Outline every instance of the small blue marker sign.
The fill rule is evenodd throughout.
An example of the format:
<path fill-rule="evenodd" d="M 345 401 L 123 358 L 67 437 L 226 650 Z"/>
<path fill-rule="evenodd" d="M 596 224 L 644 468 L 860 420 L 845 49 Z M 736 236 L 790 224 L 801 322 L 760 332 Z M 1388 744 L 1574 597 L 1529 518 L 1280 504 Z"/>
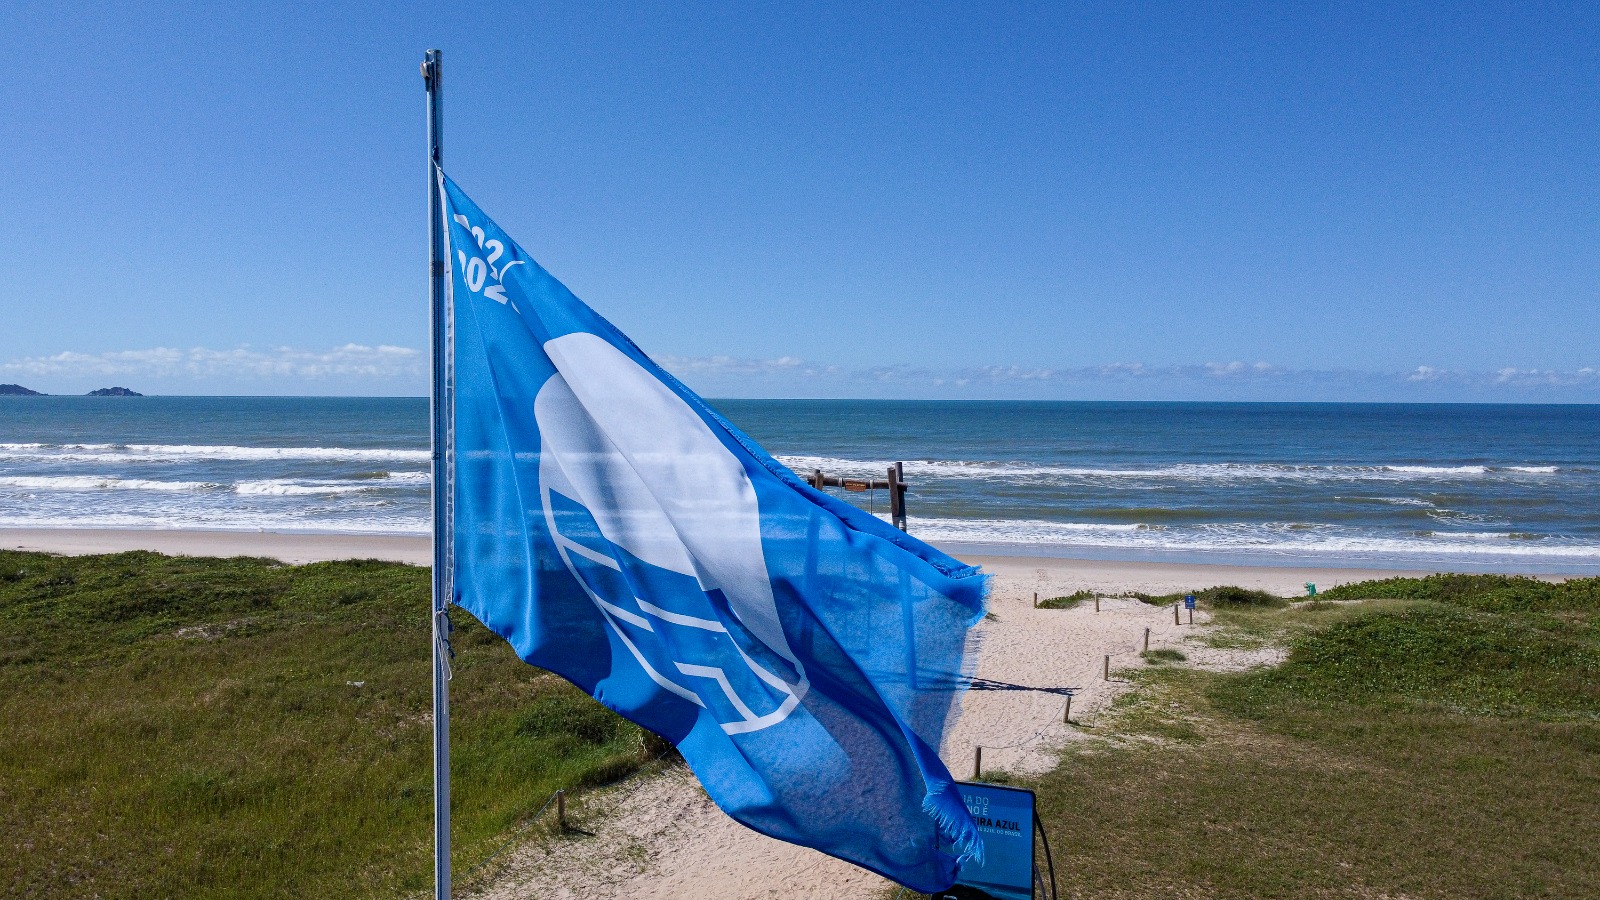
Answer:
<path fill-rule="evenodd" d="M 1189 610 L 1194 610 L 1196 607 L 1196 598 L 1194 594 L 1189 594 L 1185 596 L 1184 603 L 1185 608 Z"/>

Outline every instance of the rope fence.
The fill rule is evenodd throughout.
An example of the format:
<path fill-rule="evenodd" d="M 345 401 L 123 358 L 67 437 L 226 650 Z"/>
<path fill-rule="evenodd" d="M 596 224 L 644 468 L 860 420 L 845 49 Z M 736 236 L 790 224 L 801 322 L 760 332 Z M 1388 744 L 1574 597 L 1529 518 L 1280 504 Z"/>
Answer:
<path fill-rule="evenodd" d="M 558 808 L 559 827 L 565 830 L 565 801 L 568 795 L 567 788 L 560 788 L 553 793 L 506 836 L 492 852 L 462 874 L 462 884 L 472 884 L 491 865 L 524 840 L 552 805 Z M 1003 745 L 976 745 L 972 779 L 977 781 L 982 775 L 983 751 L 1006 751 L 1026 748 L 1042 740 L 1048 731 L 1058 724 L 1053 716 L 1030 735 L 1018 741 Z M 1152 634 L 1150 627 L 1145 627 L 1142 636 L 1142 649 L 1120 650 L 1102 653 L 1102 680 L 1106 683 L 1127 683 L 1121 679 L 1114 681 L 1111 677 L 1113 660 L 1149 654 Z M 1073 697 L 1083 689 L 1049 689 L 1038 688 L 1029 690 L 1051 691 L 1066 694 L 1059 724 L 1075 725 L 1071 718 Z M 667 747 L 644 761 L 641 767 L 658 762 L 677 750 L 673 747 Z M 915 896 L 902 887 L 895 897 L 900 898 Z M 1174 622 L 1181 624 L 1176 605 L 1174 611 Z M 1095 600 L 1095 612 L 1099 611 L 1099 596 Z"/>

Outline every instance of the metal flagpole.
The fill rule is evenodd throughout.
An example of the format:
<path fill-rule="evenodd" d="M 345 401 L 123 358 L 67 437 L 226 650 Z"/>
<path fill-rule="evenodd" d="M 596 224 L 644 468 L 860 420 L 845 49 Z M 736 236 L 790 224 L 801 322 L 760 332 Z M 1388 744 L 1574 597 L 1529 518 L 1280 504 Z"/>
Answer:
<path fill-rule="evenodd" d="M 448 653 L 449 625 L 448 608 L 451 598 L 450 509 L 452 479 L 449 430 L 452 421 L 450 372 L 449 313 L 446 294 L 444 232 L 440 174 L 442 163 L 442 118 L 441 51 L 427 50 L 422 68 L 427 94 L 429 151 L 430 265 L 432 348 L 431 438 L 433 495 L 432 500 L 432 634 L 434 774 L 434 863 L 436 900 L 448 900 L 451 894 L 449 754 Z"/>

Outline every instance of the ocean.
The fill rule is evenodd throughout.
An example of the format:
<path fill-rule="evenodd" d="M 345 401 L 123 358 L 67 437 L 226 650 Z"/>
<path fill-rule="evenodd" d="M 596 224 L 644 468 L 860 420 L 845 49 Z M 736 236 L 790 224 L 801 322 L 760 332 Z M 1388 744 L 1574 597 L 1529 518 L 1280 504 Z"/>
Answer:
<path fill-rule="evenodd" d="M 1111 559 L 1600 574 L 1600 406 L 723 400 L 713 406 L 795 471 L 881 478 L 894 460 L 905 463 L 910 531 L 953 551 Z M 0 527 L 92 527 L 426 534 L 428 526 L 427 402 L 408 398 L 0 397 Z M 886 494 L 835 492 L 885 516 Z"/>

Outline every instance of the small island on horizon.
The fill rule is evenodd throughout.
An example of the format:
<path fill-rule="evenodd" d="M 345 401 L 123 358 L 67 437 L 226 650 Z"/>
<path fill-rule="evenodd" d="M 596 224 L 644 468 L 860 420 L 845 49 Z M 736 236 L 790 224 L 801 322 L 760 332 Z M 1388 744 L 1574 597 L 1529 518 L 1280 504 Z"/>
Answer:
<path fill-rule="evenodd" d="M 143 397 L 143 394 L 122 386 L 112 386 L 91 391 L 84 396 L 109 397 Z M 19 384 L 9 383 L 0 385 L 0 396 L 50 396 L 45 393 L 33 390 Z"/>

